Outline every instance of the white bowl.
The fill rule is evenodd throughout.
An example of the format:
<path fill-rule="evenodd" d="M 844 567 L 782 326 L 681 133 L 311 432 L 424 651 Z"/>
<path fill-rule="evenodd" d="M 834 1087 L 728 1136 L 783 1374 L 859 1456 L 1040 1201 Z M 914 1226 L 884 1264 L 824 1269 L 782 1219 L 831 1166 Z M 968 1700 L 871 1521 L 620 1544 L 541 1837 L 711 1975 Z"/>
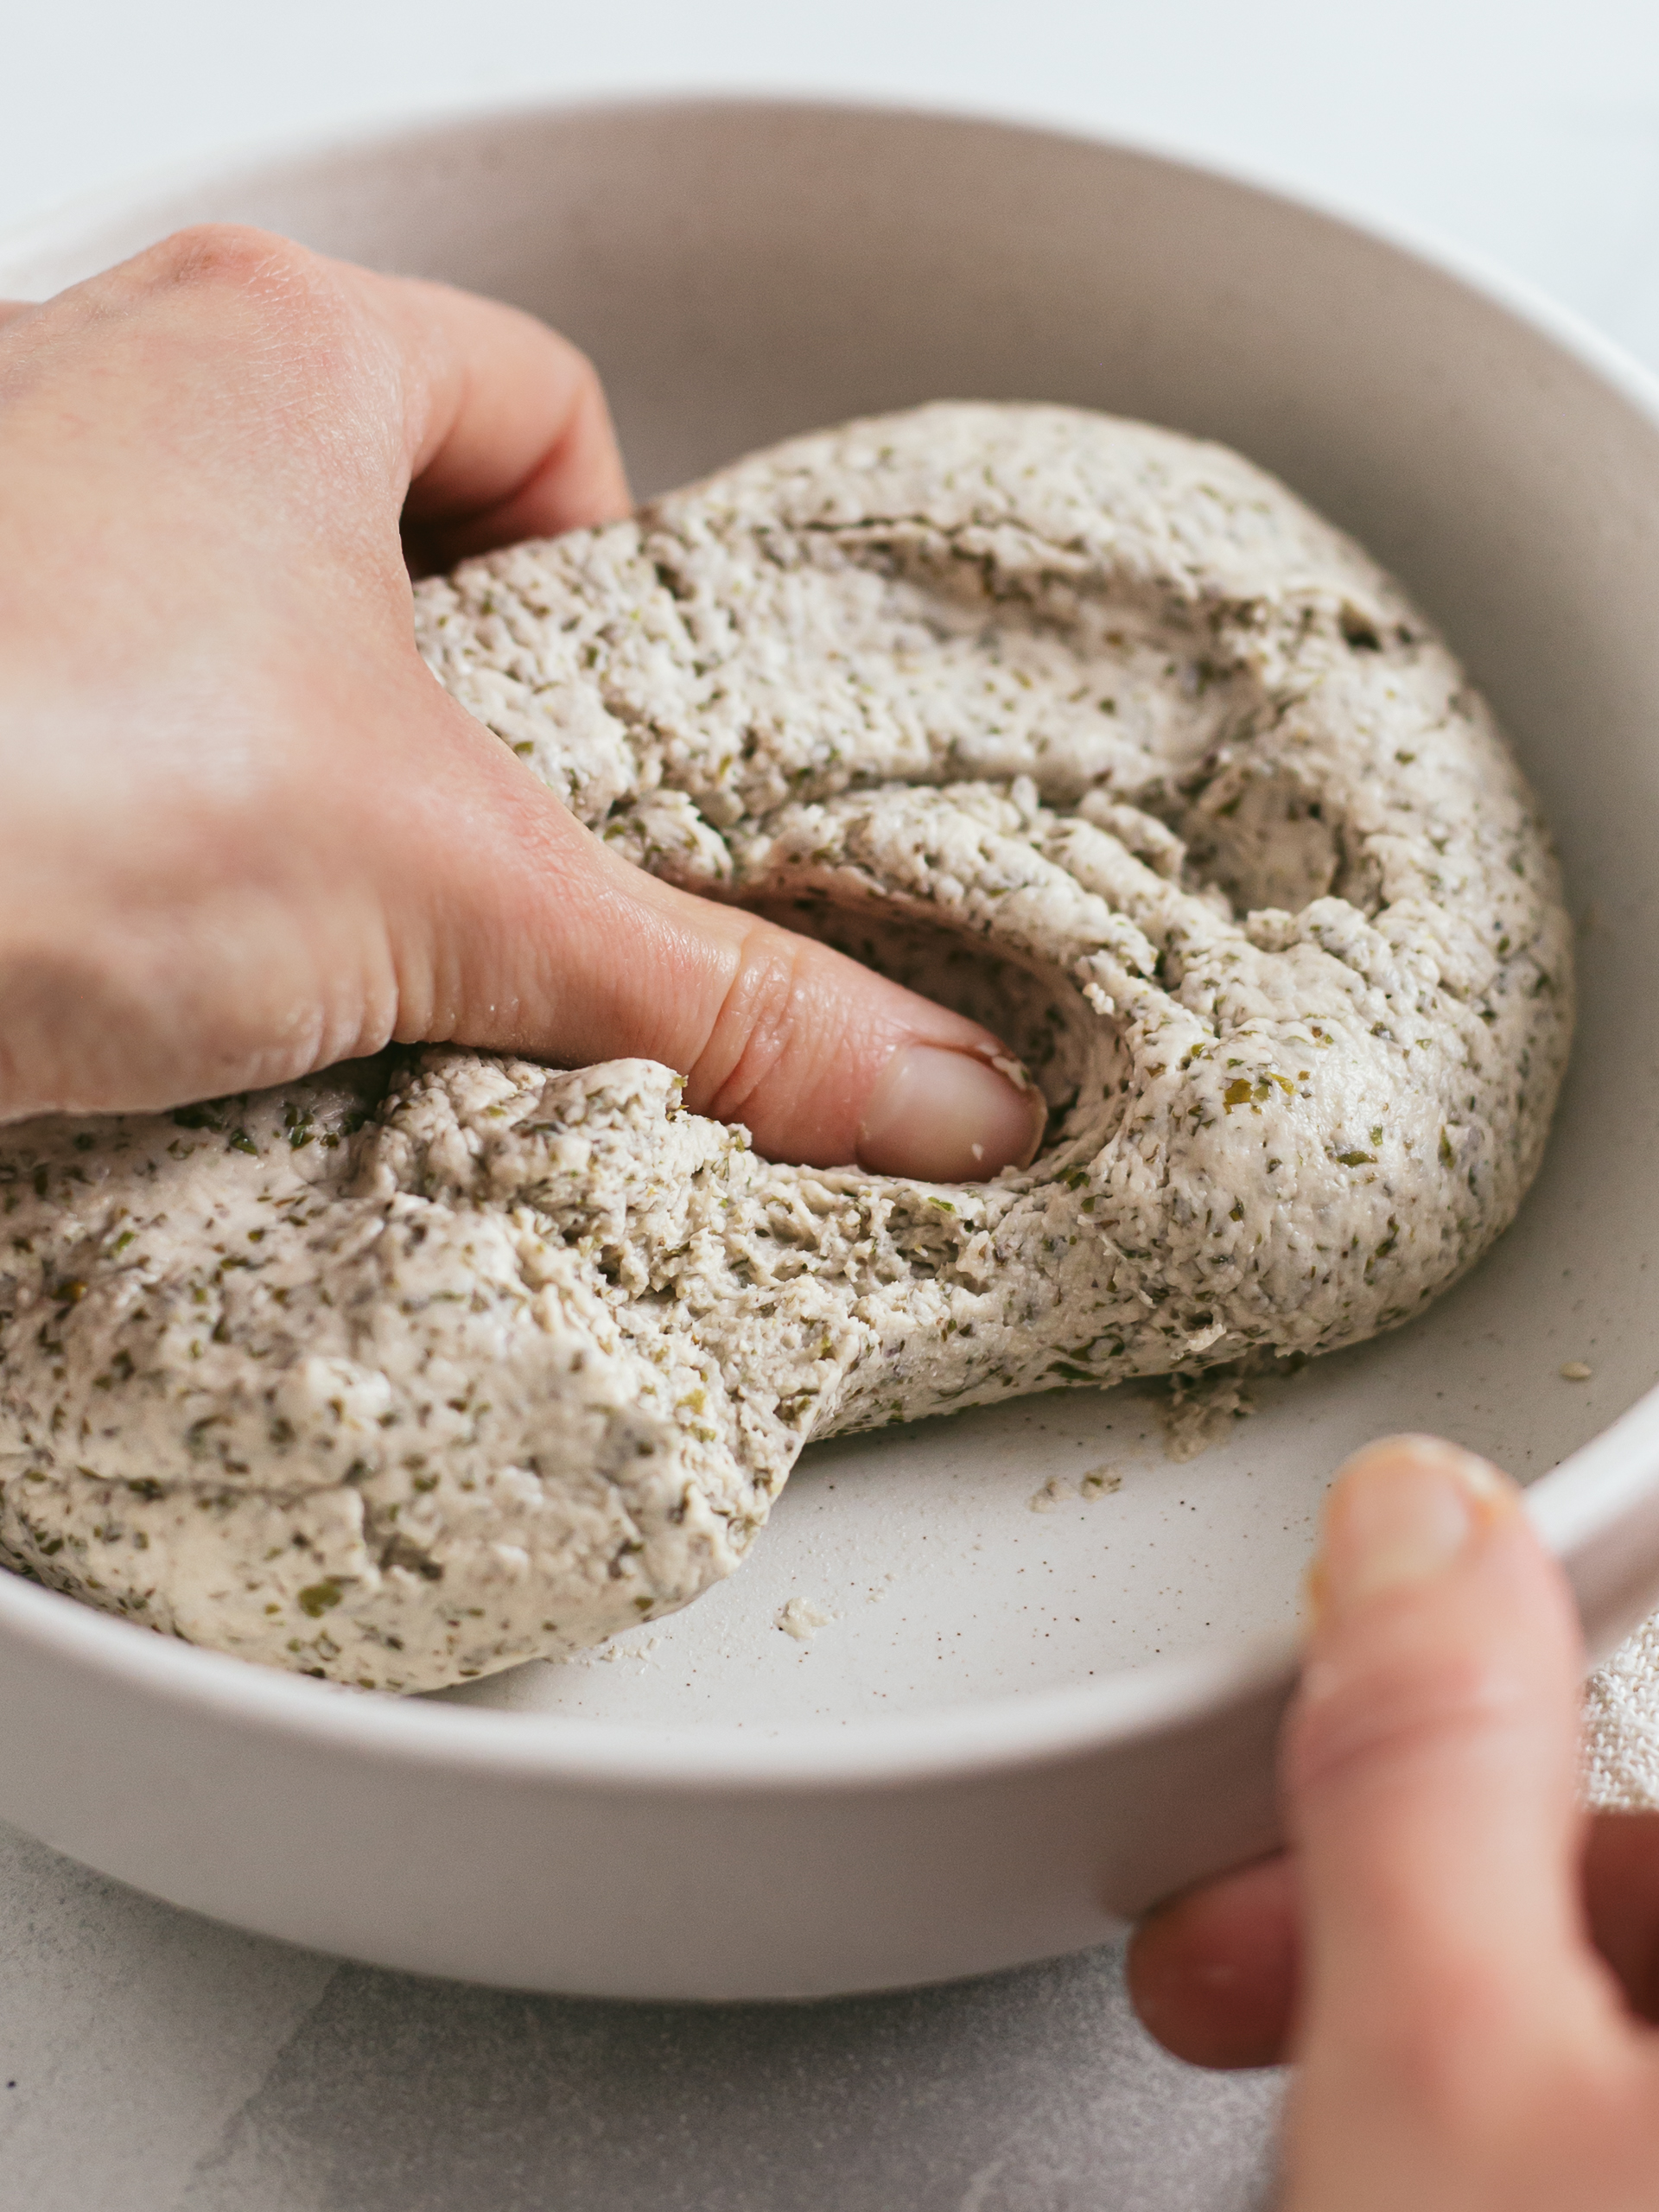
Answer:
<path fill-rule="evenodd" d="M 1572 1570 L 1595 1649 L 1605 1651 L 1659 1594 L 1659 1337 L 1644 1308 L 1659 1232 L 1659 392 L 1641 373 L 1561 315 L 1430 255 L 1240 182 L 1144 153 L 1032 130 L 897 111 L 703 103 L 520 111 L 426 126 L 158 188 L 39 226 L 0 248 L 0 293 L 43 295 L 190 219 L 251 220 L 347 257 L 495 291 L 543 314 L 593 353 L 608 383 L 639 488 L 653 491 L 795 429 L 938 396 L 1039 397 L 1095 404 L 1224 439 L 1276 471 L 1395 569 L 1445 626 L 1505 720 L 1555 823 L 1586 931 L 1577 1056 L 1542 1176 L 1516 1225 L 1472 1277 L 1415 1325 L 1264 1389 L 1262 1409 L 1196 1464 L 1166 1460 L 1151 1393 L 1059 1395 L 809 1453 L 750 1567 L 687 1614 L 563 1669 L 536 1665 L 442 1699 L 401 1702 L 278 1675 L 184 1647 L 0 1574 L 0 1814 L 103 1871 L 224 1920 L 382 1964 L 522 1986 L 658 1998 L 804 1995 L 944 1979 L 1091 1944 L 1163 1891 L 1272 1843 L 1274 1732 L 1292 1673 L 1297 1590 L 1319 1494 L 1342 1454 L 1380 1430 L 1440 1429 L 1537 1478 L 1537 1516 Z M 1116 1494 L 1028 1511 L 1040 1484 L 1109 1460 L 1125 1471 Z M 791 1596 L 834 1617 L 804 1643 L 773 1625 Z"/>

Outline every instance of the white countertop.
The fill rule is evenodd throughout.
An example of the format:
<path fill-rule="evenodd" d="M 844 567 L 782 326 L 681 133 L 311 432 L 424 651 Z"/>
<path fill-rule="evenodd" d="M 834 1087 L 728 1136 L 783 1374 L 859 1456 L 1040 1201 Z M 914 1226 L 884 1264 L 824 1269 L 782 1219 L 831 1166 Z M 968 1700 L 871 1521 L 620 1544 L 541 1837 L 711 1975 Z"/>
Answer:
<path fill-rule="evenodd" d="M 1205 2079 L 1161 2056 L 1127 2014 L 1115 1950 L 947 1990 L 801 2007 L 679 2008 L 515 1996 L 365 1970 L 227 1931 L 124 1891 L 0 1829 L 0 2202 L 9 2212 L 1247 2212 L 1264 2201 L 1274 2077 Z"/>
<path fill-rule="evenodd" d="M 505 1995 L 364 1970 L 230 1932 L 135 1896 L 0 1828 L 0 2212 L 1245 2212 L 1268 2200 L 1274 2077 L 1203 2078 L 1166 2061 L 1133 2024 L 1112 1951 L 953 1989 L 796 2009 L 646 2007 Z M 1457 240 L 1550 290 L 1659 366 L 1659 23 L 1648 0 L 1397 0 L 1385 11 L 1325 0 L 846 0 L 810 10 L 766 0 L 615 0 L 583 10 L 563 0 L 285 1 L 280 9 L 209 0 L 59 0 L 54 9 L 12 9 L 0 34 L 0 228 L 140 169 L 419 108 L 544 94 L 743 88 L 925 100 L 1116 131 L 1214 156 Z"/>

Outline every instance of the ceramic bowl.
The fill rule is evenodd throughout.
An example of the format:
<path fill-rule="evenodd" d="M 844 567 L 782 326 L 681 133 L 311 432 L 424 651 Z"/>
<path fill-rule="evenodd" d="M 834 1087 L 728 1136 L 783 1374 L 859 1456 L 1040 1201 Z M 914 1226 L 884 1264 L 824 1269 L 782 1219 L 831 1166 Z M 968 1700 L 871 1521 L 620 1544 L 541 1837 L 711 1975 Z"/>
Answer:
<path fill-rule="evenodd" d="M 1095 1943 L 1160 1892 L 1273 1842 L 1274 1730 L 1292 1675 L 1299 1585 L 1320 1494 L 1343 1454 L 1378 1431 L 1437 1429 L 1535 1479 L 1534 1510 L 1571 1571 L 1598 1651 L 1659 1597 L 1659 1357 L 1648 1263 L 1659 1247 L 1659 406 L 1649 379 L 1564 316 L 1448 259 L 1230 177 L 1119 145 L 939 115 L 743 102 L 537 109 L 421 125 L 143 189 L 54 219 L 0 245 L 0 293 L 41 296 L 191 219 L 253 221 L 346 257 L 498 293 L 550 319 L 593 353 L 607 382 L 638 489 L 650 493 L 804 427 L 942 396 L 1051 399 L 1122 411 L 1232 442 L 1366 542 L 1440 620 L 1509 727 L 1558 831 L 1581 934 L 1582 1027 L 1545 1169 L 1516 1225 L 1472 1276 L 1411 1327 L 1262 1388 L 1256 1412 L 1190 1464 L 1167 1459 L 1155 1391 L 1062 1394 L 810 1451 L 748 1567 L 688 1612 L 567 1666 L 533 1665 L 449 1695 L 402 1702 L 276 1674 L 182 1646 L 0 1574 L 0 1813 L 80 1859 L 163 1897 L 244 1926 L 386 1965 L 525 1987 L 669 1999 L 798 1996 L 942 1980 Z M 1122 1484 L 1075 1496 L 1077 1476 L 1105 1465 Z"/>

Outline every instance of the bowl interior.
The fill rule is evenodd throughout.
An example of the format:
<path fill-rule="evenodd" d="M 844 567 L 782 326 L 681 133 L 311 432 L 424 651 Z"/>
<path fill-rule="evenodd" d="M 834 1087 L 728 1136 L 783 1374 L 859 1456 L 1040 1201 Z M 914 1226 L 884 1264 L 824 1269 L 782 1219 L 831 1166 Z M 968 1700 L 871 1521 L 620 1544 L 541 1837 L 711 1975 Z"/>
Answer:
<path fill-rule="evenodd" d="M 1276 471 L 1394 568 L 1448 632 L 1510 731 L 1556 828 L 1582 932 L 1580 1041 L 1544 1171 L 1517 1224 L 1472 1277 L 1409 1329 L 1255 1389 L 1256 1409 L 1187 1465 L 1166 1458 L 1159 1392 L 1062 1393 L 809 1452 L 745 1572 L 686 1613 L 566 1666 L 534 1665 L 449 1694 L 455 1700 L 652 1725 L 846 1721 L 1072 1684 L 1289 1621 L 1321 1491 L 1343 1454 L 1377 1432 L 1418 1427 L 1452 1434 L 1529 1479 L 1557 1465 L 1659 1381 L 1659 1339 L 1646 1320 L 1648 1255 L 1659 1247 L 1658 925 L 1649 856 L 1659 835 L 1659 663 L 1650 610 L 1659 597 L 1659 439 L 1644 405 L 1567 342 L 1411 254 L 1268 194 L 1139 154 L 988 124 L 843 111 L 694 105 L 542 115 L 446 126 L 156 195 L 115 215 L 71 219 L 0 261 L 0 291 L 43 294 L 189 219 L 253 220 L 340 255 L 493 291 L 547 317 L 594 354 L 609 389 L 638 491 L 650 493 L 793 430 L 939 396 L 1051 398 L 1103 407 L 1224 439 Z"/>

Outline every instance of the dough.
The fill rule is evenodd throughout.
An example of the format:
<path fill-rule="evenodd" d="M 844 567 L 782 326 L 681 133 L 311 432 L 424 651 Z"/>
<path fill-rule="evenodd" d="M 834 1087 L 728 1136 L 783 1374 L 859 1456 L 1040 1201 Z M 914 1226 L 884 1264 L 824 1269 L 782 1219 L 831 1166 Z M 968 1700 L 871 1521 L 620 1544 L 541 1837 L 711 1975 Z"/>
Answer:
<path fill-rule="evenodd" d="M 39 1121 L 0 1134 L 0 1545 L 8 1561 L 59 1587 L 194 1642 L 353 1683 L 413 1691 L 580 1647 L 683 1605 L 741 1561 L 806 1439 L 1039 1390 L 1344 1346 L 1415 1317 L 1508 1223 L 1538 1162 L 1570 1036 L 1570 936 L 1545 827 L 1484 707 L 1430 626 L 1364 555 L 1243 459 L 1166 432 L 1057 407 L 945 404 L 794 441 L 609 527 L 477 560 L 416 591 L 420 647 L 440 679 L 582 817 L 633 860 L 687 885 L 770 905 L 991 1024 L 1026 1060 L 1050 1102 L 1048 1141 L 1033 1169 L 961 1187 L 764 1163 L 740 1132 L 685 1113 L 671 1072 L 638 1060 L 563 1071 L 476 1052 L 400 1054 L 171 1116 Z"/>

